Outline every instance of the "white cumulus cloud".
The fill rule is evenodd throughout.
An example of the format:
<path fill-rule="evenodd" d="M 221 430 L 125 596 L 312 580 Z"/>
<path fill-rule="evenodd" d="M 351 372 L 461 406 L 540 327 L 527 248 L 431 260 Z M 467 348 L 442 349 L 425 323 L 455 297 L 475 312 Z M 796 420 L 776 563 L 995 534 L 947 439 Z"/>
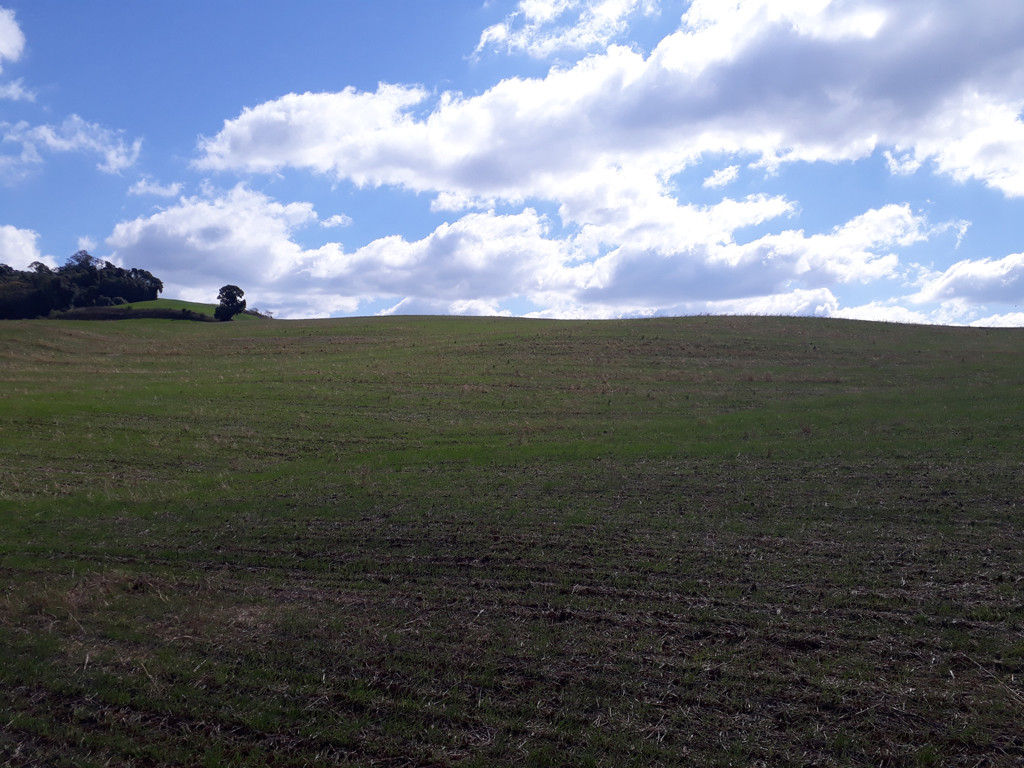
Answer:
<path fill-rule="evenodd" d="M 221 194 L 208 193 L 180 200 L 178 204 L 145 217 L 119 223 L 106 241 L 119 261 L 128 264 L 143 264 L 169 284 L 179 286 L 184 290 L 195 285 L 197 276 L 209 283 L 201 289 L 217 288 L 225 283 L 243 284 L 247 280 L 259 285 L 268 285 L 290 273 L 304 260 L 303 250 L 290 239 L 294 229 L 317 219 L 310 203 L 278 203 L 239 184 L 228 192 Z"/>
<path fill-rule="evenodd" d="M 3 60 L 14 61 L 20 59 L 26 42 L 23 34 L 12 10 L 0 7 L 0 72 L 3 72 Z"/>
<path fill-rule="evenodd" d="M 17 22 L 13 11 L 0 7 L 0 73 L 2 73 L 4 61 L 18 61 L 23 53 L 25 45 L 25 38 Z M 35 101 L 35 94 L 24 86 L 21 79 L 4 83 L 0 81 L 0 99 L 16 101 Z"/>
<path fill-rule="evenodd" d="M 504 49 L 509 52 L 524 52 L 534 57 L 545 58 L 561 50 L 582 51 L 606 45 L 627 30 L 630 17 L 639 14 L 649 15 L 657 11 L 658 3 L 653 0 L 520 0 L 516 10 L 501 22 L 484 29 L 476 50 L 477 54 L 488 48 Z"/>
<path fill-rule="evenodd" d="M 326 242 L 316 248 L 303 248 L 296 240 L 297 231 L 319 220 L 310 203 L 282 204 L 241 184 L 226 192 L 207 191 L 151 215 L 119 223 L 106 241 L 122 263 L 143 264 L 160 277 L 176 295 L 206 301 L 227 282 L 241 285 L 253 302 L 284 316 L 308 316 L 354 310 L 364 301 L 391 299 L 397 304 L 430 301 L 448 311 L 479 311 L 517 293 L 537 290 L 547 273 L 558 270 L 564 245 L 546 238 L 547 223 L 531 209 L 509 217 L 486 213 L 470 214 L 453 223 L 441 225 L 427 237 L 411 242 L 397 236 L 383 237 L 347 254 L 339 243 Z"/>
<path fill-rule="evenodd" d="M 975 327 L 1013 327 L 1015 328 L 1024 327 L 1024 312 L 1012 312 L 998 315 L 993 315 L 973 321 L 969 324 Z"/>
<path fill-rule="evenodd" d="M 37 261 L 52 267 L 58 266 L 52 257 L 42 255 L 39 250 L 38 243 L 39 234 L 32 230 L 22 229 L 9 225 L 0 225 L 0 263 L 5 264 L 15 269 L 24 270 L 32 263 Z"/>
<path fill-rule="evenodd" d="M 0 99 L 5 99 L 15 101 L 28 101 L 30 102 L 35 100 L 35 93 L 25 88 L 21 79 L 7 83 L 0 83 Z"/>
<path fill-rule="evenodd" d="M 43 152 L 83 152 L 100 156 L 97 169 L 106 173 L 117 174 L 135 164 L 141 151 L 142 139 L 136 139 L 127 144 L 121 133 L 87 121 L 75 114 L 64 120 L 59 126 L 49 125 L 32 126 L 26 120 L 13 124 L 0 122 L 0 134 L 3 144 L 20 146 L 20 152 L 15 155 L 0 156 L 0 169 L 6 168 L 9 173 L 19 173 L 43 161 Z"/>
<path fill-rule="evenodd" d="M 678 31 L 666 37 L 649 56 L 615 45 L 568 68 L 553 68 L 545 78 L 508 78 L 477 96 L 443 93 L 425 116 L 420 116 L 430 95 L 420 87 L 383 85 L 375 92 L 291 94 L 247 110 L 201 144 L 200 168 L 269 172 L 285 167 L 305 168 L 366 184 L 393 184 L 441 194 L 516 200 L 534 196 L 558 199 L 560 187 L 585 174 L 641 166 L 656 177 L 693 164 L 710 153 L 756 159 L 768 169 L 786 162 L 842 161 L 866 157 L 878 150 L 890 151 L 893 169 L 903 173 L 931 159 L 937 170 L 959 179 L 976 178 L 1011 195 L 1021 190 L 1024 92 L 1024 5 L 990 2 L 929 15 L 927 0 L 909 0 L 895 7 L 864 2 L 693 2 Z"/>
<path fill-rule="evenodd" d="M 128 195 L 140 196 L 175 197 L 180 194 L 183 188 L 183 184 L 179 182 L 167 184 L 161 184 L 147 176 L 144 176 L 128 188 Z"/>
<path fill-rule="evenodd" d="M 999 259 L 960 260 L 941 272 L 926 275 L 921 281 L 920 290 L 909 298 L 916 303 L 927 303 L 939 301 L 966 300 L 979 304 L 996 303 L 1020 303 L 1024 298 L 1024 253 L 1015 253 Z"/>
<path fill-rule="evenodd" d="M 352 218 L 344 214 L 335 214 L 320 222 L 321 226 L 325 228 L 346 227 L 350 226 L 352 223 Z"/>
<path fill-rule="evenodd" d="M 408 112 L 409 108 L 425 100 L 429 93 L 418 87 L 407 87 L 382 84 L 375 93 L 365 93 L 349 88 L 337 93 L 318 93 L 291 94 L 246 110 L 236 120 L 226 121 L 223 130 L 214 137 L 201 139 L 200 144 L 202 155 L 197 164 L 199 168 L 221 170 L 243 168 L 258 172 L 270 172 L 289 166 L 345 176 L 360 184 L 379 184 L 385 176 L 390 183 L 402 183 L 404 169 L 425 159 L 415 160 L 411 150 L 403 150 L 401 144 L 411 131 L 422 132 Z"/>
<path fill-rule="evenodd" d="M 706 188 L 720 188 L 728 185 L 737 179 L 739 175 L 739 165 L 733 165 L 726 168 L 717 170 L 710 176 L 705 179 L 703 185 Z"/>
<path fill-rule="evenodd" d="M 937 322 L 926 313 L 906 308 L 894 301 L 876 301 L 852 307 L 838 308 L 831 312 L 830 316 L 840 318 L 873 321 L 892 322 L 910 324 L 928 324 Z"/>

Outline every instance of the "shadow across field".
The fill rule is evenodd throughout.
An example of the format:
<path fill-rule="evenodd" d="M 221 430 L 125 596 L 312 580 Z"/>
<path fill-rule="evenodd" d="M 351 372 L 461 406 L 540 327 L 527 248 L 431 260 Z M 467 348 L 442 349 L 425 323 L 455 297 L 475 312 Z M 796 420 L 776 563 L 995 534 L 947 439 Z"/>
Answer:
<path fill-rule="evenodd" d="M 766 765 L 1018 765 L 1024 758 L 1024 532 L 1021 525 L 1022 333 L 799 319 L 697 318 L 598 323 L 444 317 L 224 324 L 0 323 L 0 567 L 6 583 L 0 603 L 1 756 L 8 765 Z"/>

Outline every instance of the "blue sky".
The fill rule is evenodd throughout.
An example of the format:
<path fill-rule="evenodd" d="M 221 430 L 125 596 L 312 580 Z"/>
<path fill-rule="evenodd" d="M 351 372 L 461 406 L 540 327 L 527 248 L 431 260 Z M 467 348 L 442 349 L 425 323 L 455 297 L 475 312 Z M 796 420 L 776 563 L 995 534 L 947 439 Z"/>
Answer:
<path fill-rule="evenodd" d="M 285 318 L 405 313 L 475 314 L 594 318 L 712 313 L 809 315 L 952 324 L 1024 326 L 1024 5 L 1018 1 L 856 0 L 482 0 L 426 3 L 421 0 L 189 2 L 165 0 L 0 0 L 0 261 L 22 269 L 35 260 L 58 266 L 79 248 L 123 266 L 146 268 L 164 280 L 166 297 L 212 302 L 224 283 L 241 285 L 250 304 Z"/>

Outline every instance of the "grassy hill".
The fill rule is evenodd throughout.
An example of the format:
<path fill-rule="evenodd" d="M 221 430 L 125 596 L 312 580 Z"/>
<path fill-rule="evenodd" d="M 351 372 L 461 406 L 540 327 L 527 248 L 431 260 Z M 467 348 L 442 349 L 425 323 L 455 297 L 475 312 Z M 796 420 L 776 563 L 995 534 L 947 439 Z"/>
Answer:
<path fill-rule="evenodd" d="M 7 765 L 601 765 L 1019 765 L 1024 758 L 1024 460 L 1021 453 L 1024 332 L 782 318 L 708 318 L 567 322 L 512 319 L 398 318 L 219 323 L 12 321 L 0 322 L 0 688 L 0 763 Z"/>
<path fill-rule="evenodd" d="M 54 314 L 56 318 L 64 320 L 140 320 L 147 319 L 168 320 L 213 321 L 217 305 L 191 302 L 169 299 L 155 300 L 103 307 L 81 307 Z M 251 310 L 236 315 L 231 319 L 245 322 L 260 319 L 267 319 L 269 317 Z"/>
<path fill-rule="evenodd" d="M 171 299 L 158 299 L 150 302 L 136 302 L 130 305 L 134 310 L 157 309 L 169 309 L 177 311 L 184 310 L 213 317 L 217 306 L 216 304 L 210 304 Z M 249 322 L 254 320 L 267 319 L 265 316 L 254 314 L 251 309 L 235 316 L 231 321 Z"/>
<path fill-rule="evenodd" d="M 186 310 L 213 317 L 216 306 L 216 304 L 209 304 L 162 298 L 151 301 L 143 302 L 135 302 L 130 305 L 134 309 L 157 309 Z"/>

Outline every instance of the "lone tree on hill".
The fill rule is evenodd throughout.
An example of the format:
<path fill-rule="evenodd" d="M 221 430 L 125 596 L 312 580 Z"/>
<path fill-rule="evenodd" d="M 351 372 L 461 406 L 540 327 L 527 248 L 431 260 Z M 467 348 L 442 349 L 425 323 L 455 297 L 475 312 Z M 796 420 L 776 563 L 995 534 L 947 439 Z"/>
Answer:
<path fill-rule="evenodd" d="M 219 292 L 218 297 L 220 304 L 215 310 L 214 317 L 220 321 L 229 321 L 236 315 L 242 312 L 246 309 L 246 301 L 242 298 L 245 292 L 237 286 L 228 284 L 222 287 Z"/>

